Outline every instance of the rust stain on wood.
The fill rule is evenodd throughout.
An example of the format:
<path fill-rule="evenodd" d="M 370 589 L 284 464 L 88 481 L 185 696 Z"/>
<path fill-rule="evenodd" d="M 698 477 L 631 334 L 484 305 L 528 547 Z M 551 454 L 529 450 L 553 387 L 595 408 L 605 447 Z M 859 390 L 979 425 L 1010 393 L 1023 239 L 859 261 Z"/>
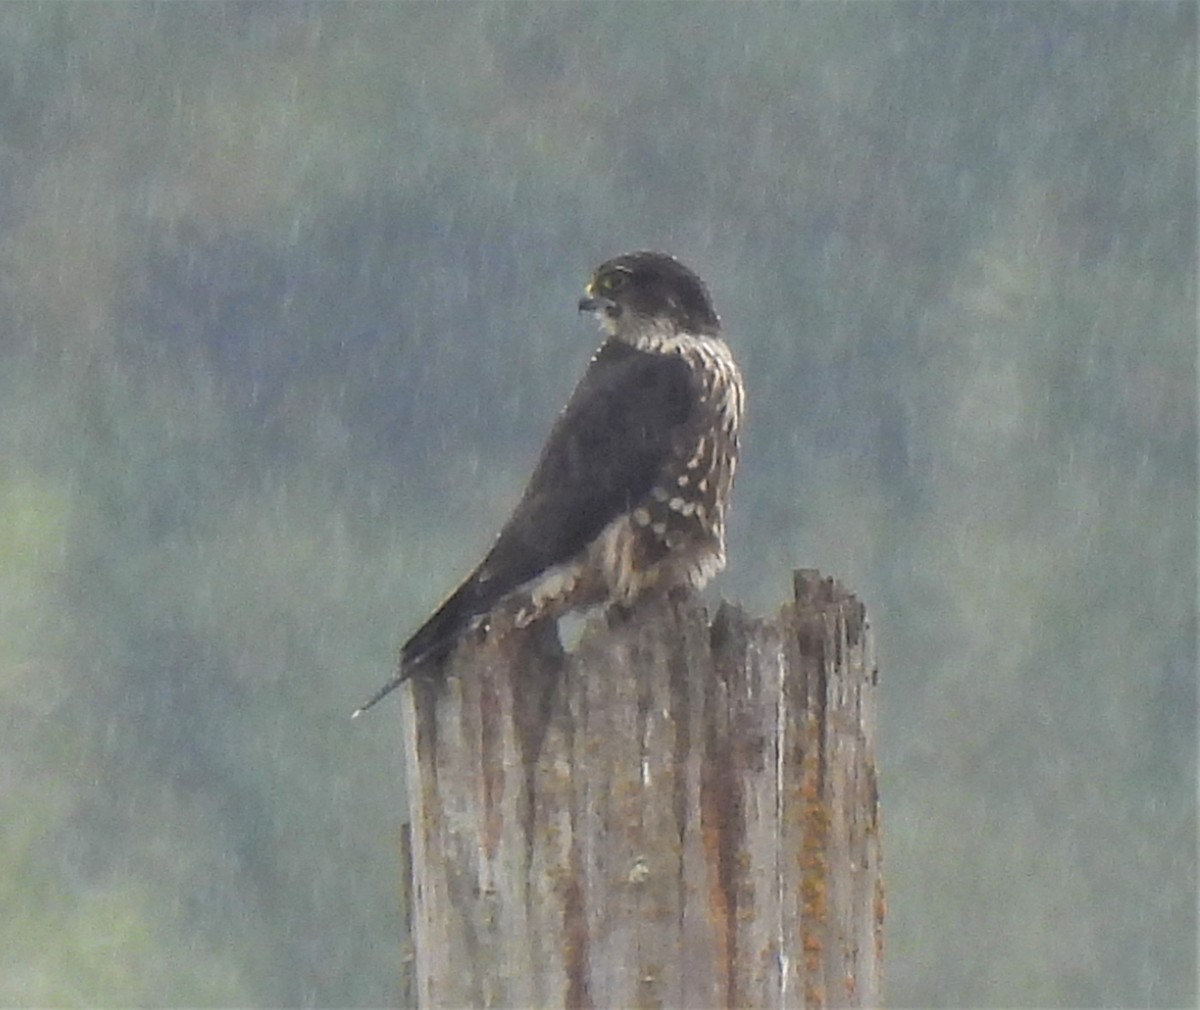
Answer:
<path fill-rule="evenodd" d="M 565 1006 L 574 1010 L 589 1010 L 593 1005 L 589 989 L 588 970 L 589 937 L 581 876 L 580 858 L 577 841 L 573 841 L 571 847 L 571 868 L 562 883 L 563 933 L 563 958 L 567 985 Z"/>
<path fill-rule="evenodd" d="M 706 759 L 702 772 L 700 805 L 701 829 L 709 880 L 709 914 L 716 944 L 715 958 L 720 968 L 719 978 L 725 1006 L 737 1006 L 733 991 L 736 938 L 737 895 L 733 880 L 730 849 L 730 833 L 727 819 L 729 808 L 729 786 L 722 769 Z"/>
<path fill-rule="evenodd" d="M 483 676 L 480 685 L 480 746 L 480 773 L 483 789 L 484 824 L 483 841 L 489 859 L 495 859 L 503 825 L 505 785 L 502 756 L 499 740 L 503 715 L 498 700 L 496 688 L 491 676 Z"/>

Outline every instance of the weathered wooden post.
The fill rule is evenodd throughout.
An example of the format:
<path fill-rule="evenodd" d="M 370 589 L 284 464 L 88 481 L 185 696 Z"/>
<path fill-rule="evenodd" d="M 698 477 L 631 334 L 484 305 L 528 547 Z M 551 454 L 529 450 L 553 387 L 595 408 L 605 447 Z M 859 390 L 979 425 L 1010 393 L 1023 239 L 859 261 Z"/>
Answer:
<path fill-rule="evenodd" d="M 768 1007 L 878 1006 L 883 901 L 874 743 L 876 674 L 863 607 L 831 580 L 803 570 L 795 575 L 795 596 L 774 621 L 755 620 L 724 604 L 711 622 L 698 599 L 651 603 L 612 625 L 593 620 L 572 655 L 523 635 L 498 636 L 459 648 L 443 686 L 417 681 L 403 693 L 411 819 L 415 990 L 421 1007 Z"/>

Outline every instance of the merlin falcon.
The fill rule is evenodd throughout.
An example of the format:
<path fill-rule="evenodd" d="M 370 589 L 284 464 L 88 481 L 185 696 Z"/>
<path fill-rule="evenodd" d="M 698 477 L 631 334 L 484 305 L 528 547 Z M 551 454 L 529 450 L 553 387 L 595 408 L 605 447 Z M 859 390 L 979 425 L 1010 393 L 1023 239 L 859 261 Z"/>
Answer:
<path fill-rule="evenodd" d="M 645 593 L 683 587 L 700 588 L 726 564 L 725 520 L 737 462 L 744 393 L 742 376 L 725 341 L 706 286 L 694 272 L 667 254 L 641 251 L 612 258 L 595 270 L 578 308 L 595 316 L 606 336 L 551 431 L 523 495 L 486 557 L 403 646 L 396 676 L 354 714 L 362 714 L 416 672 L 437 669 L 463 634 L 501 608 L 517 627 L 600 604 L 632 605 Z"/>

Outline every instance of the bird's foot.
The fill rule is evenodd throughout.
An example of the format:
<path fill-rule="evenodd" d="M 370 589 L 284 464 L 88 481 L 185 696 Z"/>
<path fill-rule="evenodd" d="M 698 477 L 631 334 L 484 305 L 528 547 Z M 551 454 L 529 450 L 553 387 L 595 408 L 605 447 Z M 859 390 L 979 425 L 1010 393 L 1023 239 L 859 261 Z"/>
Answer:
<path fill-rule="evenodd" d="M 618 602 L 610 603 L 606 611 L 605 618 L 609 628 L 616 628 L 627 624 L 633 617 L 635 610 L 634 606 Z"/>
<path fill-rule="evenodd" d="M 697 590 L 689 583 L 682 583 L 670 587 L 667 591 L 666 596 L 669 601 L 676 604 L 683 604 L 688 602 L 694 598 L 697 594 Z"/>

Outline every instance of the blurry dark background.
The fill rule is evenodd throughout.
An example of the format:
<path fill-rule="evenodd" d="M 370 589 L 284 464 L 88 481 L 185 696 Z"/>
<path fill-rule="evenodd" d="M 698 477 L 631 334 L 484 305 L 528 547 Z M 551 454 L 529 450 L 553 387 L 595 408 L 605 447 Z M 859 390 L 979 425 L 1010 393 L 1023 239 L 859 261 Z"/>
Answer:
<path fill-rule="evenodd" d="M 406 897 L 397 856 L 404 770 L 394 704 L 353 725 L 347 714 L 389 675 L 397 645 L 479 555 L 516 499 L 542 438 L 599 337 L 574 304 L 593 265 L 631 247 L 673 251 L 708 278 L 750 386 L 749 418 L 732 522 L 731 566 L 713 590 L 763 612 L 784 599 L 794 565 L 841 577 L 870 607 L 879 648 L 889 1004 L 928 1007 L 1193 1005 L 1196 997 L 1196 7 L 1191 4 L 520 5 L 86 4 L 0 5 L 0 1005 L 371 1006 L 400 1000 Z"/>

